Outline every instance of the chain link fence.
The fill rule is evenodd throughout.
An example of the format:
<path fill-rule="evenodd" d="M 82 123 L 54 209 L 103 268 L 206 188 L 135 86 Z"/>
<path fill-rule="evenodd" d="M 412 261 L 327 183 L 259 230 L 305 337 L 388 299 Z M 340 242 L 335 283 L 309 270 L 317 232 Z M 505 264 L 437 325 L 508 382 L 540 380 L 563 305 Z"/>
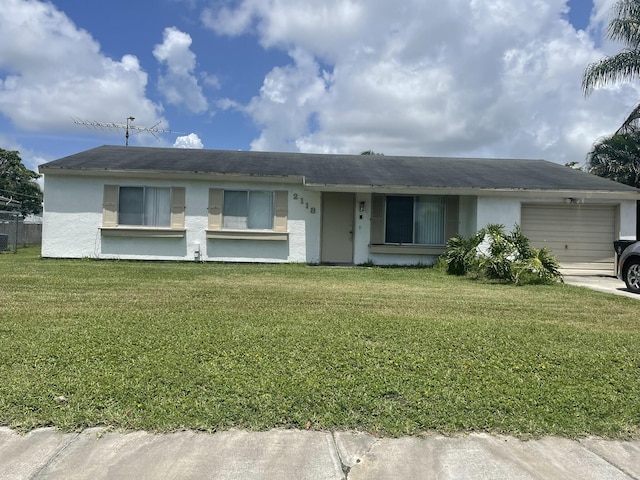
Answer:
<path fill-rule="evenodd" d="M 25 223 L 24 218 L 19 212 L 11 211 L 4 211 L 0 210 L 0 252 L 16 252 L 18 246 L 35 245 L 40 245 L 42 236 L 42 224 L 36 223 Z"/>

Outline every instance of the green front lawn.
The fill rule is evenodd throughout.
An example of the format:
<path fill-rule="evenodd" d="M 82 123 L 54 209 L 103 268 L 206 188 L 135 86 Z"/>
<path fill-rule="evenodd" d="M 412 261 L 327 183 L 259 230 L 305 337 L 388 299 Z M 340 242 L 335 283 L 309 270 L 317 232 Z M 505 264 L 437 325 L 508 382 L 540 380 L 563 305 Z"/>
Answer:
<path fill-rule="evenodd" d="M 209 431 L 234 427 L 254 429 L 284 428 L 351 429 L 395 436 L 426 432 L 492 431 L 524 436 L 552 434 L 575 436 L 591 434 L 615 437 L 640 437 L 640 301 L 563 285 L 514 286 L 453 277 L 433 269 L 332 268 L 297 265 L 249 265 L 70 260 L 41 260 L 34 248 L 0 256 L 0 424 L 24 430 L 51 425 L 67 430 L 99 425 L 117 428 L 168 431 L 185 428 Z"/>

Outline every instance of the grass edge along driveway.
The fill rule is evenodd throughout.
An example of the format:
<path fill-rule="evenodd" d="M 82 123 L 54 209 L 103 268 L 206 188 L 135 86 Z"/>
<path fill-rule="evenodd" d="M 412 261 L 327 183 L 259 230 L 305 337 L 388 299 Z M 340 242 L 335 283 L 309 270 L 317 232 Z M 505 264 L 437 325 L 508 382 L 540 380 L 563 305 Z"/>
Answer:
<path fill-rule="evenodd" d="M 515 286 L 451 277 L 436 269 L 366 268 L 332 268 L 301 265 L 242 265 L 73 260 L 40 260 L 38 250 L 26 249 L 0 257 L 0 424 L 24 431 L 47 425 L 67 431 L 102 425 L 118 429 L 163 432 L 185 429 L 212 431 L 234 427 L 258 430 L 276 428 L 349 429 L 390 436 L 478 431 L 499 432 L 523 437 L 548 435 L 638 438 L 640 421 L 640 328 L 637 301 L 560 284 Z"/>

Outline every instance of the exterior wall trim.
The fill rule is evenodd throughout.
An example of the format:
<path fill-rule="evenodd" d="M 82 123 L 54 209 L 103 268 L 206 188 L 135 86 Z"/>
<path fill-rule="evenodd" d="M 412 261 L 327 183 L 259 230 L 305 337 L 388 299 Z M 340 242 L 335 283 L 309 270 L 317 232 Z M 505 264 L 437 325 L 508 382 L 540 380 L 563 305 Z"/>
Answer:
<path fill-rule="evenodd" d="M 440 255 L 444 253 L 445 247 L 435 247 L 415 245 L 390 245 L 369 245 L 369 251 L 373 254 L 396 254 L 419 255 Z"/>
<path fill-rule="evenodd" d="M 146 227 L 100 227 L 102 236 L 107 237 L 126 237 L 149 238 L 184 238 L 187 229 L 152 228 Z"/>
<path fill-rule="evenodd" d="M 289 236 L 288 232 L 261 231 L 239 230 L 207 230 L 206 235 L 207 239 L 245 240 L 255 240 L 278 241 L 287 241 Z"/>

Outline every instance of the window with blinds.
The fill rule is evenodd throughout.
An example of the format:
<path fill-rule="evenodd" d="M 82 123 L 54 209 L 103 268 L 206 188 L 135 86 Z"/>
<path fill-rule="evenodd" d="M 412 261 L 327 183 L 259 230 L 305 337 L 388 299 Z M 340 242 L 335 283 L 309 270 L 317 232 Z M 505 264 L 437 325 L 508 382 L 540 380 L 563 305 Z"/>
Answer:
<path fill-rule="evenodd" d="M 391 244 L 407 244 L 440 246 L 445 244 L 446 197 L 425 195 L 417 196 L 396 196 L 390 195 L 385 197 L 384 224 L 384 243 Z"/>

